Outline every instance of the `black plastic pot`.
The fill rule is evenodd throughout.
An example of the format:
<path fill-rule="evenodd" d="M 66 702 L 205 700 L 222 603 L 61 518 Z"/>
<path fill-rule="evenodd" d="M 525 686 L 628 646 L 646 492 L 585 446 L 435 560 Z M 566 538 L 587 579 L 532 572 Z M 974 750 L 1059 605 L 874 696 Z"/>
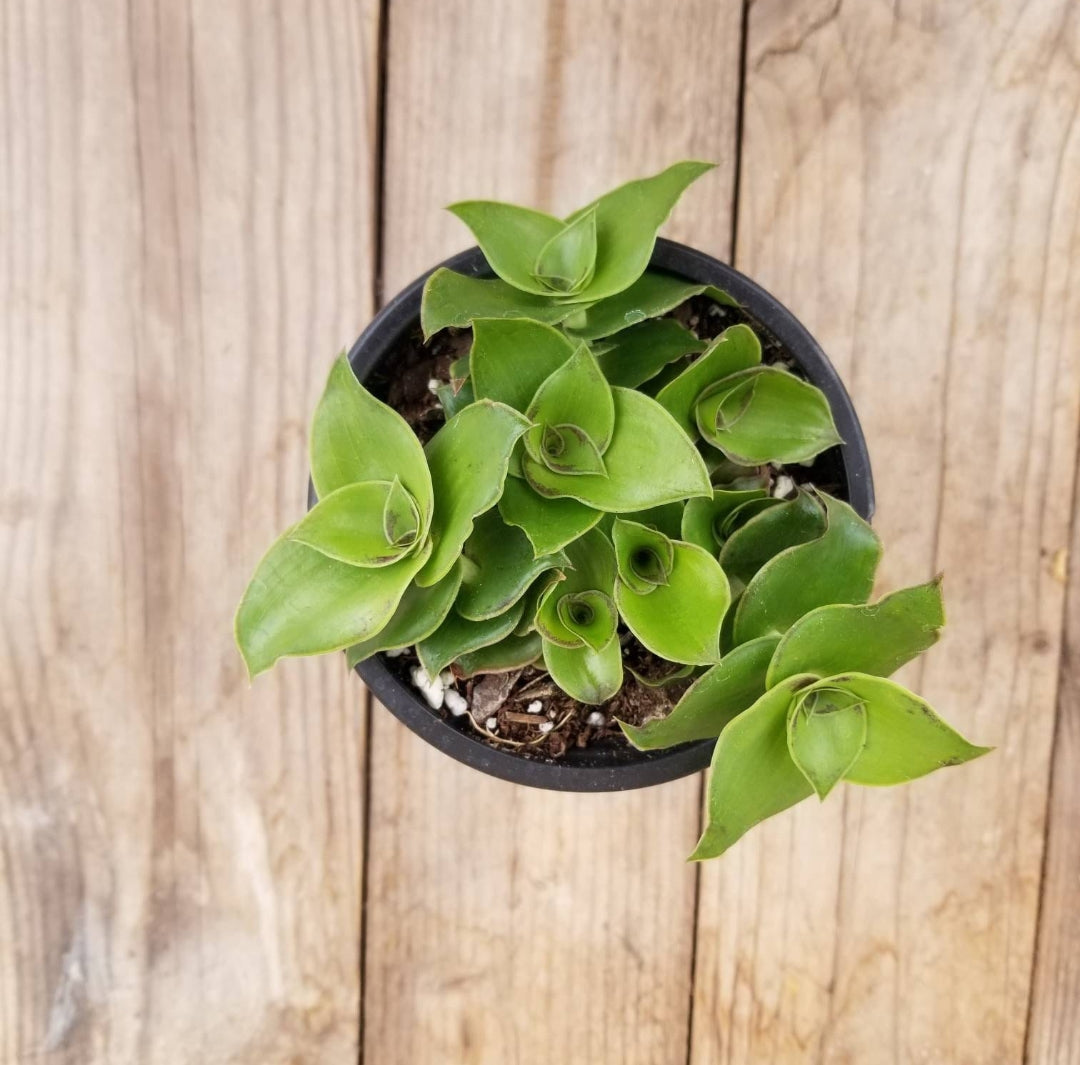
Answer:
<path fill-rule="evenodd" d="M 659 784 L 699 771 L 708 765 L 714 741 L 701 741 L 662 751 L 639 752 L 627 746 L 572 749 L 558 761 L 531 760 L 488 744 L 468 727 L 444 719 L 427 705 L 412 686 L 395 675 L 379 655 L 355 667 L 371 691 L 405 725 L 435 747 L 475 769 L 512 782 L 553 790 L 593 792 L 635 789 Z M 826 393 L 844 445 L 834 457 L 838 479 L 846 483 L 847 498 L 858 513 L 869 520 L 874 504 L 871 468 L 863 434 L 847 391 L 821 348 L 799 321 L 776 299 L 738 271 L 701 252 L 671 241 L 657 240 L 650 268 L 676 274 L 698 283 L 715 285 L 730 293 L 753 319 L 778 339 L 809 380 Z M 394 351 L 404 338 L 419 328 L 420 301 L 426 274 L 408 286 L 383 308 L 354 344 L 348 357 L 361 382 Z M 479 248 L 473 248 L 440 264 L 461 273 L 483 277 L 493 276 Z"/>

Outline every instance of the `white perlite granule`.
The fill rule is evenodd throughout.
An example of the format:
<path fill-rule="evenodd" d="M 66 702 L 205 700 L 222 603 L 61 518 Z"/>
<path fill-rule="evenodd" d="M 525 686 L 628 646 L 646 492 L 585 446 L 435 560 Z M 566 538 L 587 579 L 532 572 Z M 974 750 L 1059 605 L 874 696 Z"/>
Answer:
<path fill-rule="evenodd" d="M 467 712 L 468 708 L 467 700 L 459 693 L 453 689 L 447 689 L 445 692 L 445 705 L 452 715 L 456 717 L 462 715 Z"/>
<path fill-rule="evenodd" d="M 383 652 L 386 658 L 395 658 L 404 654 L 409 649 L 405 647 L 389 649 Z"/>
<path fill-rule="evenodd" d="M 775 498 L 786 498 L 795 490 L 795 482 L 791 477 L 785 474 L 782 474 L 776 478 L 771 494 Z"/>
<path fill-rule="evenodd" d="M 525 709 L 527 713 L 534 714 L 540 713 L 543 707 L 543 703 L 539 700 L 529 702 Z"/>
<path fill-rule="evenodd" d="M 601 711 L 592 711 L 587 718 L 587 724 L 594 727 L 603 727 L 606 723 L 606 717 Z"/>
<path fill-rule="evenodd" d="M 498 722 L 496 717 L 493 716 L 486 719 L 485 723 L 485 727 L 490 731 L 494 731 L 497 727 Z"/>
<path fill-rule="evenodd" d="M 420 691 L 432 709 L 439 709 L 443 706 L 444 698 L 444 686 L 440 677 L 430 678 L 422 666 L 418 665 L 413 667 L 410 674 L 413 685 Z"/>
<path fill-rule="evenodd" d="M 541 733 L 546 733 L 551 732 L 554 728 L 554 723 L 551 721 L 544 721 L 537 727 Z"/>

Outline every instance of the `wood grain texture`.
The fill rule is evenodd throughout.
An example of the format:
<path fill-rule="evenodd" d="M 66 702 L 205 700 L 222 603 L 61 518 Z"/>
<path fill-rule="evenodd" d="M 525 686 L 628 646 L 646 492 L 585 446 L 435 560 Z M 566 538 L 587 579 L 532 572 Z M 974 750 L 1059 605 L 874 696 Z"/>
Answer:
<path fill-rule="evenodd" d="M 1035 1065 L 1077 1065 L 1080 1061 L 1080 905 L 1080 682 L 1080 565 L 1080 524 L 1074 512 L 1065 626 L 1058 698 L 1058 710 L 1053 749 L 1051 787 L 1038 934 L 1027 1037 L 1027 1060 Z"/>
<path fill-rule="evenodd" d="M 370 314 L 376 27 L 373 1 L 268 6 L 248 3 L 0 3 L 0 900 L 0 1063 L 354 1062 L 358 1042 L 362 693 L 337 661 L 287 665 L 249 691 L 231 636 L 231 613 L 258 555 L 304 505 L 304 427 L 333 354 Z"/>
<path fill-rule="evenodd" d="M 381 1065 L 578 1063 L 683 1064 L 686 1059 L 695 873 L 683 860 L 697 837 L 699 784 L 693 779 L 629 795 L 580 796 L 535 792 L 481 776 L 436 753 L 377 707 L 373 723 L 365 990 L 365 1060 Z M 688 193 L 668 232 L 726 256 L 729 241 L 741 5 L 693 0 L 658 21 L 650 1 L 461 3 L 397 0 L 391 5 L 386 177 L 385 291 L 389 294 L 440 258 L 471 243 L 467 230 L 440 208 L 459 197 L 501 197 L 566 212 L 610 186 L 691 155 L 714 159 L 722 166 Z"/>
<path fill-rule="evenodd" d="M 756 0 L 750 13 L 737 263 L 785 300 L 815 332 L 853 389 L 875 462 L 880 529 L 887 545 L 883 592 L 945 570 L 949 627 L 943 644 L 906 676 L 967 733 L 999 749 L 978 763 L 890 792 L 851 788 L 821 807 L 807 803 L 756 832 L 702 877 L 692 1059 L 696 1062 L 1020 1062 L 1023 1058 L 1040 872 L 1063 597 L 1053 560 L 1067 543 L 1076 445 L 1080 318 L 1077 314 L 1077 216 L 1080 205 L 1080 31 L 1076 6 L 1063 0 L 988 4 Z"/>

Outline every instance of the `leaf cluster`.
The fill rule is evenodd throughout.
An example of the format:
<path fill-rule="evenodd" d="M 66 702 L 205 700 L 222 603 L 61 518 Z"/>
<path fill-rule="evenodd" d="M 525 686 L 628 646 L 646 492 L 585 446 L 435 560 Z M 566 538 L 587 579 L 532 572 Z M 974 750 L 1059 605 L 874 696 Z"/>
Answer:
<path fill-rule="evenodd" d="M 668 313 L 696 295 L 732 304 L 726 293 L 647 269 L 658 230 L 684 189 L 710 166 L 689 161 L 616 189 L 563 219 L 505 203 L 470 201 L 450 208 L 472 231 L 497 277 L 485 280 L 437 269 L 424 286 L 421 321 L 426 338 L 447 327 L 471 329 L 471 348 L 439 390 L 446 421 L 425 448 L 399 414 L 361 386 L 344 355 L 335 362 L 312 422 L 309 463 L 318 503 L 274 543 L 257 568 L 236 614 L 236 639 L 252 677 L 284 657 L 346 649 L 350 665 L 382 652 L 412 647 L 431 677 L 451 666 L 460 677 L 536 664 L 578 702 L 600 705 L 616 695 L 624 682 L 624 643 L 632 638 L 672 666 L 667 678 L 694 679 L 670 715 L 642 726 L 621 725 L 631 743 L 645 750 L 716 737 L 709 795 L 709 824 L 694 857 L 718 855 L 755 823 L 816 792 L 823 799 L 839 781 L 891 785 L 982 754 L 946 725 L 928 705 L 886 677 L 936 641 L 943 619 L 939 581 L 868 603 L 882 549 L 874 532 L 846 503 L 808 487 L 781 499 L 770 490 L 773 474 L 786 464 L 806 463 L 840 442 L 827 399 L 815 386 L 783 366 L 765 362 L 755 329 L 740 322 L 706 343 Z"/>

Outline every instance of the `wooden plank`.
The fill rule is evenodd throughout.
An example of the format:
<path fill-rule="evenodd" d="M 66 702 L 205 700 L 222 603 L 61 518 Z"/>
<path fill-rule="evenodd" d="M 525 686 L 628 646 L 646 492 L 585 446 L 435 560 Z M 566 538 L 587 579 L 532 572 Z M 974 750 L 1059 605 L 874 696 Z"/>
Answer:
<path fill-rule="evenodd" d="M 1076 906 L 1080 881 L 1080 758 L 1080 569 L 1075 562 L 1080 555 L 1080 524 L 1074 511 L 1065 625 L 1052 760 L 1052 770 L 1046 850 L 1027 1041 L 1027 1061 L 1041 1065 L 1077 1065 L 1080 1061 L 1080 1014 L 1076 1008 L 1080 997 L 1080 912 Z"/>
<path fill-rule="evenodd" d="M 1080 183 L 1075 9 L 1065 0 L 979 5 L 761 0 L 751 7 L 737 263 L 784 299 L 810 325 L 853 388 L 876 463 L 880 529 L 888 546 L 882 591 L 947 572 L 948 636 L 919 669 L 906 674 L 965 731 L 999 750 L 979 763 L 887 793 L 851 788 L 821 808 L 807 804 L 756 832 L 702 877 L 692 1061 L 1019 1062 L 1023 1054 L 1039 881 L 1063 597 L 1052 562 L 1067 542 L 1076 436 L 1078 343 L 1076 229 Z"/>
<path fill-rule="evenodd" d="M 304 507 L 305 424 L 332 356 L 370 314 L 377 7 L 373 0 L 295 5 L 13 2 L 0 6 L 0 359 L 0 620 L 0 1062 L 353 1063 L 357 1055 L 363 694 L 338 662 L 287 665 L 249 691 L 231 636 L 231 615 L 246 578 L 272 536 Z"/>
<path fill-rule="evenodd" d="M 699 786 L 693 779 L 635 794 L 579 796 L 531 791 L 481 776 L 434 752 L 377 707 L 373 723 L 365 996 L 365 1060 L 379 1065 L 441 1063 L 684 1063 L 690 982 L 694 873 L 684 862 L 697 832 Z M 565 212 L 614 184 L 691 155 L 717 159 L 722 166 L 688 194 L 669 232 L 725 256 L 729 239 L 740 4 L 692 0 L 658 18 L 650 0 L 617 3 L 516 0 L 496 5 L 467 0 L 450 6 L 417 0 L 395 0 L 390 9 L 385 290 L 389 295 L 427 266 L 470 243 L 466 230 L 439 208 L 461 196 L 508 198 Z"/>

